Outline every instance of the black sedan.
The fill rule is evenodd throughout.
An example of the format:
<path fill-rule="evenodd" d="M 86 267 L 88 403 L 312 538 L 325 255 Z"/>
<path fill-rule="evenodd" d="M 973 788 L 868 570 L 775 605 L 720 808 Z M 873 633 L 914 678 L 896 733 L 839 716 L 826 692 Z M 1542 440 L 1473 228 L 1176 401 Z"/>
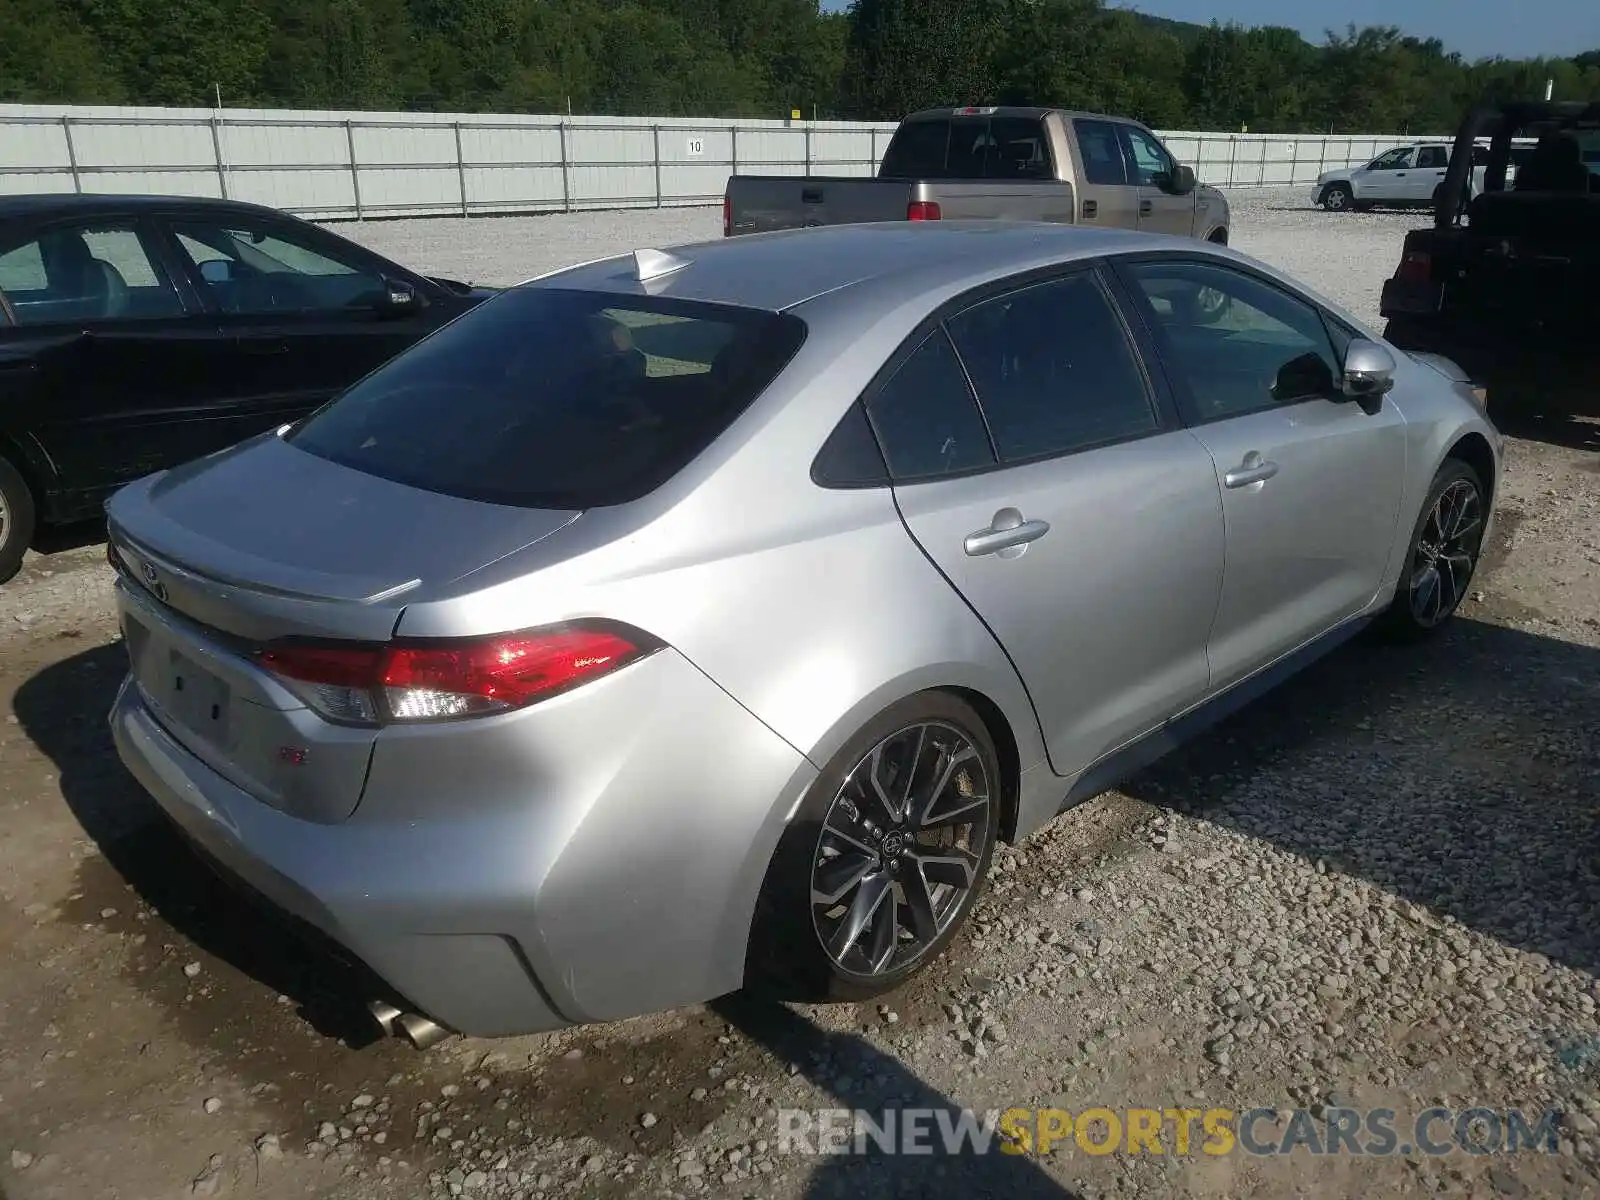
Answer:
<path fill-rule="evenodd" d="M 0 197 L 0 583 L 14 575 L 37 526 L 93 517 L 111 491 L 134 478 L 204 455 L 304 415 L 388 359 L 492 293 L 451 280 L 422 276 L 310 223 L 266 207 L 231 201 L 162 196 L 54 195 Z"/>

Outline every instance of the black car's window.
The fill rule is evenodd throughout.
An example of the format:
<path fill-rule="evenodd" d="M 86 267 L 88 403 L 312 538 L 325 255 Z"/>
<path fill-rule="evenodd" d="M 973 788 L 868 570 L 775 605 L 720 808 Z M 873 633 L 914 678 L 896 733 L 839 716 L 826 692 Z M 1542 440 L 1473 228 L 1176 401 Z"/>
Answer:
<path fill-rule="evenodd" d="M 1127 270 L 1149 302 L 1156 325 L 1164 337 L 1166 354 L 1192 399 L 1192 420 L 1207 421 L 1231 417 L 1330 395 L 1339 370 L 1338 359 L 1319 310 L 1276 287 L 1234 269 L 1197 262 L 1159 261 L 1132 264 Z"/>
<path fill-rule="evenodd" d="M 1159 424 L 1144 377 L 1122 325 L 1096 276 L 1086 272 L 1032 286 L 982 303 L 949 320 L 950 334 L 975 388 L 1002 461 L 1017 461 L 1105 444 L 1153 432 Z"/>
<path fill-rule="evenodd" d="M 1112 122 L 1079 118 L 1073 121 L 1088 183 L 1096 185 L 1126 185 L 1128 181 L 1126 161 L 1118 139 L 1116 126 Z"/>
<path fill-rule="evenodd" d="M 1130 173 L 1135 182 L 1142 186 L 1155 185 L 1161 178 L 1171 176 L 1172 162 L 1168 153 L 1160 143 L 1140 129 L 1122 124 L 1121 129 L 1128 150 Z"/>
<path fill-rule="evenodd" d="M 0 250 L 0 290 L 5 293 L 13 321 L 20 326 L 100 320 L 159 318 L 181 315 L 184 311 L 182 301 L 133 224 L 106 222 L 53 228 Z"/>
<path fill-rule="evenodd" d="M 987 431 L 960 364 L 943 330 L 933 331 L 868 403 L 870 416 L 894 480 L 904 482 L 923 480 L 993 465 L 995 461 Z"/>
<path fill-rule="evenodd" d="M 340 310 L 375 306 L 387 288 L 381 274 L 361 263 L 350 261 L 285 229 L 234 222 L 225 224 L 187 221 L 173 223 L 173 231 L 181 248 L 193 262 L 223 311 L 238 314 L 267 314 L 287 312 Z"/>
<path fill-rule="evenodd" d="M 292 445 L 357 470 L 436 493 L 523 507 L 579 508 L 627 502 L 653 491 L 707 447 L 775 378 L 804 340 L 805 326 L 797 317 L 720 305 L 533 287 L 505 291 L 394 358 L 286 435 Z"/>
<path fill-rule="evenodd" d="M 1417 165 L 1419 169 L 1442 169 L 1448 167 L 1449 156 L 1447 151 L 1442 147 L 1436 146 L 1428 146 L 1421 149 L 1418 156 Z"/>

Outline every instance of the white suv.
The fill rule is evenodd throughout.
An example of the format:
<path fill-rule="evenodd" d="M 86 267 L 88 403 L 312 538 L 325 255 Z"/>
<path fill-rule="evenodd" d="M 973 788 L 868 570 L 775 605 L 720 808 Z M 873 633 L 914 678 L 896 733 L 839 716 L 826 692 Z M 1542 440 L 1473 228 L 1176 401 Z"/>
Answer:
<path fill-rule="evenodd" d="M 1387 150 L 1363 166 L 1338 169 L 1322 173 L 1313 186 L 1312 202 L 1329 211 L 1361 210 L 1376 205 L 1400 207 L 1434 206 L 1434 193 L 1445 178 L 1453 146 L 1444 141 L 1423 141 Z M 1481 143 L 1474 146 L 1469 198 L 1483 191 L 1489 148 Z M 1534 146 L 1533 139 L 1514 139 L 1505 184 L 1511 186 L 1517 170 Z"/>

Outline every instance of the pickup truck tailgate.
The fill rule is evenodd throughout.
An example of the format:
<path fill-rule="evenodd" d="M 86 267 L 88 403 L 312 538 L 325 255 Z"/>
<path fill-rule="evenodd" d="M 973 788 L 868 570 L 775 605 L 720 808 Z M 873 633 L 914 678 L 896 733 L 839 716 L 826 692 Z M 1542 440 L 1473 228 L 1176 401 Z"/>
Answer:
<path fill-rule="evenodd" d="M 905 220 L 914 184 L 908 181 L 857 177 L 734 176 L 728 181 L 726 234 L 735 235 L 813 226 Z"/>

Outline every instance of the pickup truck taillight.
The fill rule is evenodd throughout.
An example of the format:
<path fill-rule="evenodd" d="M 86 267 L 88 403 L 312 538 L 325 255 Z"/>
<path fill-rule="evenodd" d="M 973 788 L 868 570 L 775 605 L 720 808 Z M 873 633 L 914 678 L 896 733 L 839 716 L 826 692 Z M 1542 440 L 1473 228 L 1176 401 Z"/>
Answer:
<path fill-rule="evenodd" d="M 1428 283 L 1431 278 L 1431 255 L 1426 251 L 1413 249 L 1405 251 L 1395 275 L 1396 280 L 1414 283 Z"/>
<path fill-rule="evenodd" d="M 906 217 L 907 221 L 936 221 L 941 220 L 942 214 L 940 206 L 937 202 L 921 200 L 911 201 L 908 205 Z"/>
<path fill-rule="evenodd" d="M 723 217 L 723 233 L 725 237 L 732 236 L 732 218 L 731 195 L 725 192 L 722 209 Z"/>

